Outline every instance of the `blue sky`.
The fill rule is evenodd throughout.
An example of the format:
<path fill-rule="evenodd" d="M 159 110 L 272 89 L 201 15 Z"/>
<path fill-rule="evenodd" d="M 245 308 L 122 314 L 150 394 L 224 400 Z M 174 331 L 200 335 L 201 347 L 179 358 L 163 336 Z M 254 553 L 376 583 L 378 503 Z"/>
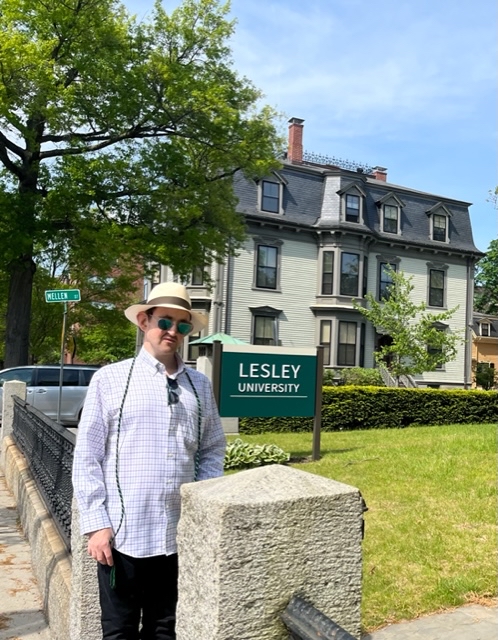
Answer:
<path fill-rule="evenodd" d="M 497 154 L 497 0 L 460 1 L 453 0 L 249 0 L 231 0 L 231 14 L 238 21 L 232 47 L 235 68 L 265 94 L 264 101 L 283 114 L 282 132 L 286 132 L 288 117 L 304 118 L 304 150 L 388 168 L 388 182 L 469 202 L 476 246 L 483 252 L 498 234 L 498 214 L 487 198 L 498 183 Z M 124 5 L 140 19 L 148 20 L 154 0 L 125 0 Z M 168 12 L 180 4 L 179 0 L 163 0 L 163 5 Z"/>

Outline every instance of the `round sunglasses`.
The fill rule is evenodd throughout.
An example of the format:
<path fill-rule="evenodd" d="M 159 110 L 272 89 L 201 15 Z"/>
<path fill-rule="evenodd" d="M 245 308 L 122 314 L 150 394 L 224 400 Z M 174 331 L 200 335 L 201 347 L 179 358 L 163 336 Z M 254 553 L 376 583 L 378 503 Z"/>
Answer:
<path fill-rule="evenodd" d="M 154 316 L 150 316 L 155 318 L 157 321 L 158 328 L 164 331 L 168 331 L 175 325 L 178 333 L 183 336 L 188 335 L 193 329 L 193 325 L 191 322 L 183 320 L 181 321 L 176 321 L 168 317 L 164 317 L 158 318 Z"/>

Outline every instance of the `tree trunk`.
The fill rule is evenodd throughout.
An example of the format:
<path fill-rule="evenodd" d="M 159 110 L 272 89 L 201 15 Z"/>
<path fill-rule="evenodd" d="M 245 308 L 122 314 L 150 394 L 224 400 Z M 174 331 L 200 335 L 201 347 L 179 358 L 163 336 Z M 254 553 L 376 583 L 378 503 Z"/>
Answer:
<path fill-rule="evenodd" d="M 11 367 L 29 364 L 29 336 L 31 313 L 31 306 L 33 279 L 36 267 L 30 253 L 22 256 L 11 264 L 7 311 L 6 318 L 6 333 L 4 367 Z"/>

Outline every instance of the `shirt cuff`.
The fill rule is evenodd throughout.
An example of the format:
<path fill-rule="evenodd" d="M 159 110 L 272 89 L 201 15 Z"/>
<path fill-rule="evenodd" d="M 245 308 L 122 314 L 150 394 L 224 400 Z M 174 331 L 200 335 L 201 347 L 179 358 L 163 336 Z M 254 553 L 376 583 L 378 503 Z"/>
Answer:
<path fill-rule="evenodd" d="M 106 511 L 105 507 L 101 506 L 98 510 L 94 510 L 84 513 L 80 512 L 79 516 L 80 534 L 86 534 L 106 528 L 112 528 L 112 526 Z"/>

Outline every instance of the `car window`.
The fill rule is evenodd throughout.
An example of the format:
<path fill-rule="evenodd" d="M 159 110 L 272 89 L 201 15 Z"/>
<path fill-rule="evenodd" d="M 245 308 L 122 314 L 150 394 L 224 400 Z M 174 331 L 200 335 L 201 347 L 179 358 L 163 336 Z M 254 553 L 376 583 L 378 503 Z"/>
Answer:
<path fill-rule="evenodd" d="M 63 376 L 63 386 L 79 386 L 80 382 L 79 381 L 79 369 L 64 369 Z"/>
<path fill-rule="evenodd" d="M 96 370 L 88 369 L 82 369 L 81 372 L 83 376 L 84 382 L 84 386 L 88 386 L 90 382 L 90 381 L 94 374 Z"/>
<path fill-rule="evenodd" d="M 36 386 L 58 386 L 59 384 L 60 370 L 56 368 L 51 369 L 47 368 L 40 367 L 37 372 L 36 382 Z"/>
<path fill-rule="evenodd" d="M 17 369 L 14 369 L 0 373 L 0 387 L 3 386 L 4 382 L 11 381 L 15 380 L 24 382 L 28 385 L 32 384 L 31 383 L 33 370 L 30 368 L 21 368 Z"/>
<path fill-rule="evenodd" d="M 78 368 L 64 368 L 63 373 L 63 386 L 87 386 L 94 372 L 93 370 L 82 370 Z M 59 386 L 60 376 L 60 369 L 56 368 L 49 368 L 39 367 L 36 384 L 38 386 Z M 83 381 L 80 383 L 80 373 L 83 373 Z"/>

